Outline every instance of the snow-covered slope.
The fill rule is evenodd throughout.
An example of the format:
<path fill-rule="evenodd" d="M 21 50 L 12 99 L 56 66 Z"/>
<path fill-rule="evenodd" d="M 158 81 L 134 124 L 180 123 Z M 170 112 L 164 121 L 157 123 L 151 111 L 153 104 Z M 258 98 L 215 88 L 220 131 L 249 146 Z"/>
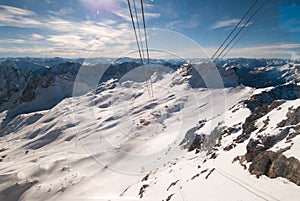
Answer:
<path fill-rule="evenodd" d="M 48 110 L 39 111 L 19 115 L 1 128 L 0 146 L 0 200 L 14 201 L 19 200 L 52 200 L 56 201 L 69 200 L 190 200 L 298 200 L 300 196 L 299 185 L 300 166 L 299 143 L 299 86 L 293 83 L 257 89 L 238 84 L 238 78 L 233 67 L 220 73 L 226 88 L 213 87 L 209 88 L 204 86 L 206 79 L 199 81 L 196 73 L 186 64 L 177 69 L 154 71 L 150 73 L 152 82 L 147 81 L 148 76 L 136 76 L 140 68 L 130 68 L 117 75 L 108 70 L 104 80 L 96 89 L 81 96 L 67 98 Z M 207 66 L 200 74 L 210 77 L 211 67 Z M 110 73 L 115 76 L 108 80 Z M 207 64 L 203 63 L 197 67 Z"/>
<path fill-rule="evenodd" d="M 0 112 L 6 111 L 7 113 L 0 115 L 7 119 L 2 123 L 6 123 L 19 114 L 42 110 L 51 108 L 65 98 L 71 96 L 75 77 L 82 65 L 94 67 L 100 65 L 108 67 L 100 82 L 108 80 L 112 78 L 120 79 L 123 75 L 139 65 L 137 59 L 123 58 L 116 59 L 108 58 L 74 59 L 52 58 L 9 58 L 0 60 Z M 217 62 L 218 70 L 225 87 L 232 87 L 241 85 L 259 88 L 267 87 L 294 81 L 298 79 L 299 75 L 299 64 L 295 64 L 288 60 L 272 59 L 262 59 L 258 60 L 254 59 L 230 59 Z M 203 75 L 199 75 L 199 71 L 210 71 L 209 67 L 201 66 L 196 72 L 195 67 L 190 70 L 187 69 L 192 77 L 189 82 L 190 86 L 194 87 L 207 87 L 207 83 L 202 79 Z M 181 66 L 183 68 L 191 68 L 188 66 L 182 66 L 185 61 L 176 59 L 163 60 L 161 59 L 152 59 L 151 63 L 157 65 L 161 65 L 169 68 L 175 70 Z"/>

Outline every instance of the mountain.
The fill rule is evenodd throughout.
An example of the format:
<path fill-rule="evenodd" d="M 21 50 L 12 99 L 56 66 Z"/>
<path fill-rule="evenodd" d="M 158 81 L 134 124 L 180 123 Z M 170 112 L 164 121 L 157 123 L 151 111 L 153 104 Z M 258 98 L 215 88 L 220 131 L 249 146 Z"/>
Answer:
<path fill-rule="evenodd" d="M 44 60 L 42 59 L 32 59 L 21 58 L 17 59 L 8 59 L 0 62 L 0 87 L 1 91 L 0 96 L 0 112 L 5 112 L 5 119 L 1 124 L 8 122 L 19 114 L 43 110 L 51 108 L 65 98 L 72 95 L 72 89 L 76 76 L 81 65 L 80 63 L 57 58 Z"/>
<path fill-rule="evenodd" d="M 126 58 L 120 62 L 104 64 L 79 60 L 62 60 L 52 63 L 50 59 L 23 58 L 21 63 L 13 59 L 6 60 L 0 65 L 1 77 L 1 108 L 2 124 L 0 128 L 0 200 L 14 201 L 19 200 L 114 200 L 226 200 L 298 200 L 300 181 L 300 134 L 300 104 L 299 67 L 297 63 L 278 59 L 231 59 L 218 61 L 217 67 L 205 61 L 190 63 L 161 61 L 151 66 L 140 66 L 136 61 Z M 47 101 L 49 96 L 57 96 L 58 91 L 64 92 L 57 101 Z M 15 111 L 14 115 L 7 116 L 11 111 Z"/>

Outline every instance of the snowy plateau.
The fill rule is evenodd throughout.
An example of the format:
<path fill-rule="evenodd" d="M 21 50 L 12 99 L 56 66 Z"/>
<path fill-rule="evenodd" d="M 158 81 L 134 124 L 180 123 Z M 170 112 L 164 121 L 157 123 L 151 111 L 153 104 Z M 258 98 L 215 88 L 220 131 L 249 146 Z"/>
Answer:
<path fill-rule="evenodd" d="M 0 201 L 90 201 L 144 200 L 159 201 L 254 201 L 264 200 L 275 201 L 299 201 L 300 195 L 300 64 L 294 61 L 278 59 L 249 59 L 241 58 L 220 60 L 216 63 L 217 67 L 204 60 L 189 63 L 182 60 L 152 60 L 150 66 L 140 66 L 137 60 L 126 58 L 116 60 L 105 58 L 89 59 L 37 58 L 2 58 L 0 65 Z"/>

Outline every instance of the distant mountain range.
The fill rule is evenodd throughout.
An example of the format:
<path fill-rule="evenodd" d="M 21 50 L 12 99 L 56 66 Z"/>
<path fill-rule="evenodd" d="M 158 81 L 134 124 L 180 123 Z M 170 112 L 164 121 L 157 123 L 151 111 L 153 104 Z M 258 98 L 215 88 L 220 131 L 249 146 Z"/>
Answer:
<path fill-rule="evenodd" d="M 100 200 L 163 200 L 168 201 L 197 200 L 280 200 L 297 201 L 300 196 L 300 84 L 300 64 L 288 60 L 276 59 L 248 59 L 242 58 L 219 60 L 215 66 L 206 60 L 153 60 L 150 66 L 141 66 L 138 60 L 127 58 L 115 59 L 105 58 L 80 59 L 46 58 L 6 58 L 0 61 L 0 200 L 12 201 L 21 200 L 88 200 L 92 198 Z"/>

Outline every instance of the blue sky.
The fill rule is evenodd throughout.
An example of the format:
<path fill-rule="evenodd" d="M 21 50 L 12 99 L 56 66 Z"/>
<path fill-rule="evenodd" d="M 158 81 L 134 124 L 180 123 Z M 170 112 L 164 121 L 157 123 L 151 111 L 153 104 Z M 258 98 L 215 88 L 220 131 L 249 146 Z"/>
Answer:
<path fill-rule="evenodd" d="M 129 56 L 138 57 L 135 41 L 126 0 L 21 0 L 17 1 L 9 0 L 0 0 L 0 57 L 15 57 L 20 56 L 43 57 L 91 57 L 95 56 L 112 57 Z M 149 48 L 153 43 L 162 45 L 157 49 L 177 51 L 173 55 L 182 55 L 187 54 L 191 57 L 206 57 L 211 56 L 250 6 L 254 0 L 144 0 L 146 24 L 149 29 Z M 251 20 L 248 26 L 249 30 L 236 46 L 229 52 L 228 57 L 267 57 L 298 58 L 300 54 L 300 0 L 269 0 L 261 14 L 257 14 L 259 18 Z M 188 45 L 192 41 L 202 47 L 205 54 L 201 54 L 196 50 L 195 45 Z M 164 57 L 168 54 L 152 53 L 152 57 Z M 136 0 L 139 12 L 139 0 Z M 163 43 L 169 39 L 169 43 Z"/>

